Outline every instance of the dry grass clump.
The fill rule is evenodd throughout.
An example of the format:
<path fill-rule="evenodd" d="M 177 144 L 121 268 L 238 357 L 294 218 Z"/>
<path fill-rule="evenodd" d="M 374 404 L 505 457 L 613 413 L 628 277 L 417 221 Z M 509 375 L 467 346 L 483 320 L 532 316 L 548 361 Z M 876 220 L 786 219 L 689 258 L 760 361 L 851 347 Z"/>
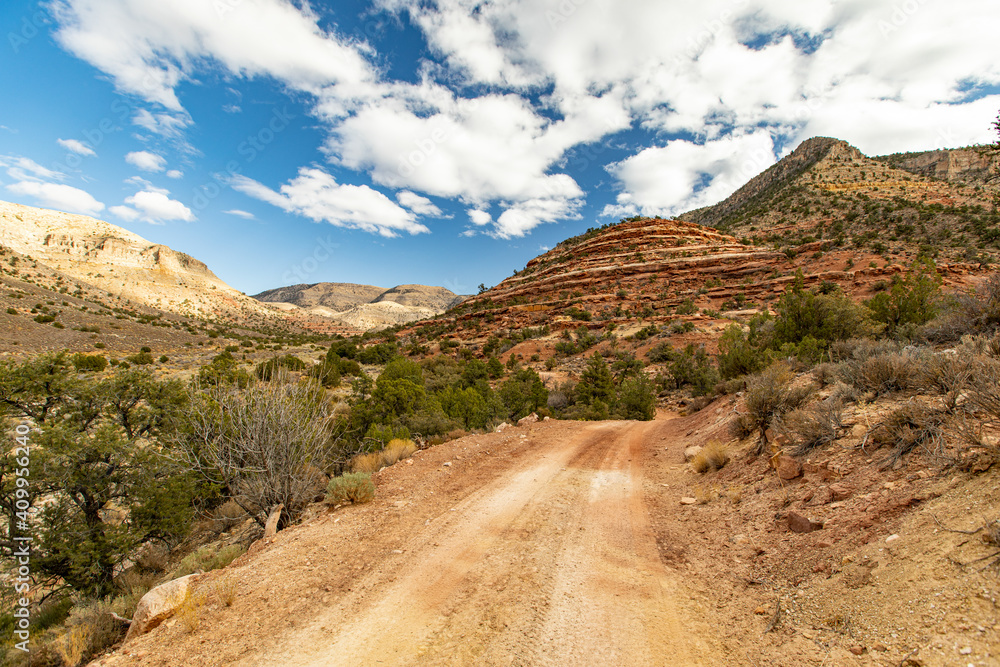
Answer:
<path fill-rule="evenodd" d="M 219 601 L 227 607 L 232 606 L 237 598 L 238 592 L 238 582 L 233 576 L 227 576 L 218 580 L 214 586 L 214 592 Z"/>
<path fill-rule="evenodd" d="M 71 628 L 54 642 L 55 651 L 62 661 L 64 667 L 76 667 L 81 664 L 90 647 L 90 627 L 86 625 L 78 625 Z"/>
<path fill-rule="evenodd" d="M 839 397 L 834 396 L 825 400 L 790 412 L 776 419 L 777 430 L 794 444 L 793 454 L 797 456 L 805 455 L 813 449 L 827 444 L 837 439 L 842 427 L 843 402 Z"/>
<path fill-rule="evenodd" d="M 129 613 L 119 598 L 114 601 L 106 600 L 78 605 L 72 609 L 62 631 L 56 635 L 52 641 L 38 647 L 38 658 L 45 664 L 59 664 L 56 659 L 65 667 L 74 667 L 84 664 L 120 640 L 127 629 L 126 624 L 114 618 L 114 614 Z"/>
<path fill-rule="evenodd" d="M 372 474 L 379 471 L 383 466 L 380 452 L 372 452 L 374 453 L 360 454 L 354 457 L 351 462 L 351 470 L 356 473 Z"/>
<path fill-rule="evenodd" d="M 417 447 L 412 440 L 395 439 L 390 441 L 382 451 L 381 455 L 385 466 L 392 465 L 399 461 L 410 457 L 417 451 Z"/>
<path fill-rule="evenodd" d="M 333 505 L 349 502 L 357 504 L 370 502 L 374 497 L 375 488 L 369 473 L 345 473 L 344 475 L 331 479 L 327 491 L 326 502 Z"/>
<path fill-rule="evenodd" d="M 943 447 L 943 428 L 945 416 L 942 411 L 933 409 L 917 401 L 911 400 L 891 413 L 870 431 L 871 441 L 878 447 L 890 447 L 892 450 L 884 465 L 889 467 L 918 447 L 923 447 L 933 454 L 940 454 Z"/>
<path fill-rule="evenodd" d="M 189 591 L 184 600 L 176 611 L 176 615 L 181 625 L 188 633 L 192 633 L 197 630 L 200 624 L 202 610 L 207 600 L 207 596 L 203 593 Z"/>
<path fill-rule="evenodd" d="M 709 443 L 698 452 L 691 460 L 691 464 L 694 470 L 699 473 L 705 473 L 723 468 L 731 459 L 728 449 L 725 445 L 719 442 L 714 441 Z"/>
<path fill-rule="evenodd" d="M 356 456 L 351 463 L 351 471 L 357 473 L 366 473 L 371 474 L 377 472 L 383 468 L 392 465 L 401 460 L 408 458 L 414 454 L 418 449 L 413 440 L 393 439 L 380 451 Z"/>
<path fill-rule="evenodd" d="M 760 373 L 747 378 L 745 396 L 745 412 L 740 414 L 731 426 L 732 433 L 742 439 L 756 432 L 760 437 L 754 453 L 760 455 L 766 447 L 765 432 L 777 417 L 798 407 L 813 393 L 813 387 L 791 387 L 794 376 L 786 364 L 775 364 Z"/>
<path fill-rule="evenodd" d="M 841 375 L 846 383 L 860 390 L 873 393 L 877 396 L 913 389 L 919 385 L 918 380 L 922 373 L 921 368 L 924 361 L 921 357 L 898 352 L 879 351 L 874 354 L 844 362 L 841 367 Z"/>
<path fill-rule="evenodd" d="M 233 500 L 228 500 L 214 511 L 211 517 L 214 530 L 218 533 L 223 532 L 243 523 L 249 516 L 245 510 Z"/>

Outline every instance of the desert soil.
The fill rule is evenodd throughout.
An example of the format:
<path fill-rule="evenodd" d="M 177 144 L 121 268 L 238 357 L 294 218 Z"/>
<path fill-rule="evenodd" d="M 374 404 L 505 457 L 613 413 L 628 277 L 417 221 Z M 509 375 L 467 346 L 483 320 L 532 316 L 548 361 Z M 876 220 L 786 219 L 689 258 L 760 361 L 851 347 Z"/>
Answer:
<path fill-rule="evenodd" d="M 856 489 L 854 498 L 819 509 L 827 527 L 809 535 L 790 533 L 783 517 L 789 507 L 808 513 L 799 495 L 827 479 L 819 474 L 784 483 L 762 462 L 738 458 L 711 482 L 683 463 L 683 448 L 721 435 L 734 405 L 725 398 L 690 418 L 664 414 L 655 422 L 545 422 L 457 440 L 425 451 L 376 475 L 377 499 L 368 505 L 328 508 L 317 504 L 306 521 L 256 545 L 229 568 L 206 575 L 200 586 L 210 597 L 193 632 L 174 618 L 95 663 L 109 665 L 687 665 L 996 665 L 998 653 L 997 572 L 955 564 L 990 553 L 977 537 L 936 529 L 930 518 L 957 529 L 975 528 L 978 517 L 997 508 L 997 476 L 910 475 L 898 469 L 888 493 L 863 458 L 853 470 L 838 460 L 808 470 L 838 469 Z M 228 608 L 213 591 L 227 577 L 239 586 L 238 598 Z M 860 493 L 869 482 L 877 492 Z"/>

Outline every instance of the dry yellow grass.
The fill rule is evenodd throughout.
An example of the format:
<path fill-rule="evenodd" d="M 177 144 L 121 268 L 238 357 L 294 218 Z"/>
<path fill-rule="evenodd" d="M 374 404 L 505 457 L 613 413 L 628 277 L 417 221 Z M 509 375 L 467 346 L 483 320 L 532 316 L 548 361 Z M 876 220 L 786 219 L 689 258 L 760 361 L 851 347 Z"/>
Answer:
<path fill-rule="evenodd" d="M 358 473 L 366 473 L 371 474 L 377 472 L 382 468 L 392 465 L 400 460 L 408 458 L 418 450 L 412 440 L 394 439 L 387 444 L 381 451 L 357 456 L 351 461 L 351 471 Z"/>
<path fill-rule="evenodd" d="M 82 662 L 83 656 L 89 645 L 90 633 L 89 628 L 85 625 L 76 625 L 63 635 L 56 643 L 55 647 L 57 652 L 65 667 L 76 667 Z"/>
<path fill-rule="evenodd" d="M 204 593 L 193 593 L 189 592 L 182 604 L 178 607 L 177 616 L 183 628 L 189 633 L 193 633 L 200 626 L 201 611 L 206 601 L 206 597 Z"/>
<path fill-rule="evenodd" d="M 411 440 L 395 439 L 388 443 L 381 453 L 383 464 L 387 466 L 412 456 L 417 450 L 415 443 Z"/>
<path fill-rule="evenodd" d="M 351 463 L 351 470 L 356 473 L 364 473 L 371 474 L 380 470 L 383 466 L 380 451 L 375 453 L 363 454 L 356 456 Z"/>
<path fill-rule="evenodd" d="M 214 587 L 214 591 L 218 599 L 227 607 L 232 606 L 238 594 L 238 583 L 235 578 L 231 576 L 227 576 L 217 581 Z"/>
<path fill-rule="evenodd" d="M 705 473 L 723 468 L 730 460 L 728 449 L 724 444 L 714 441 L 709 443 L 691 459 L 691 464 L 694 470 L 699 473 Z"/>

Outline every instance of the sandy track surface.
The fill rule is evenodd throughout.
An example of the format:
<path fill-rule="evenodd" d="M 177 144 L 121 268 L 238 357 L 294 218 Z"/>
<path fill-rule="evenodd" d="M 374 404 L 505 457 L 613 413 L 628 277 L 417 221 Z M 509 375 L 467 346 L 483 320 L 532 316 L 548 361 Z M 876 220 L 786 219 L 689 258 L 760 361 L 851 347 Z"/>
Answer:
<path fill-rule="evenodd" d="M 681 613 L 678 576 L 661 563 L 644 504 L 640 449 L 645 437 L 662 423 L 608 422 L 586 426 L 560 437 L 541 440 L 521 461 L 426 524 L 399 552 L 370 570 L 347 595 L 270 650 L 243 663 L 250 665 L 504 664 L 525 665 L 617 664 L 622 665 L 683 665 L 718 664 L 704 647 L 691 640 L 699 635 Z"/>

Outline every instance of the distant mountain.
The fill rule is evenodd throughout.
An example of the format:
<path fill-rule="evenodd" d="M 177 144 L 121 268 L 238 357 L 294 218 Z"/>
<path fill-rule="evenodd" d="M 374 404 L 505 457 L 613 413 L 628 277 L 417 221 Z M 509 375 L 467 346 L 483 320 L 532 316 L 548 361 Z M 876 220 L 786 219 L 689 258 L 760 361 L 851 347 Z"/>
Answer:
<path fill-rule="evenodd" d="M 234 289 L 220 279 L 201 261 L 163 245 L 152 243 L 132 232 L 98 219 L 4 202 L 0 202 L 0 244 L 81 282 L 86 283 L 117 297 L 158 309 L 183 315 L 260 324 L 283 318 L 279 311 L 270 308 Z"/>
<path fill-rule="evenodd" d="M 389 289 L 374 286 L 345 283 L 318 283 L 296 285 L 274 289 L 257 294 L 253 298 L 291 313 L 301 310 L 311 314 L 332 319 L 350 327 L 363 330 L 379 329 L 427 318 L 442 313 L 466 299 L 444 288 L 419 285 L 402 285 Z"/>

